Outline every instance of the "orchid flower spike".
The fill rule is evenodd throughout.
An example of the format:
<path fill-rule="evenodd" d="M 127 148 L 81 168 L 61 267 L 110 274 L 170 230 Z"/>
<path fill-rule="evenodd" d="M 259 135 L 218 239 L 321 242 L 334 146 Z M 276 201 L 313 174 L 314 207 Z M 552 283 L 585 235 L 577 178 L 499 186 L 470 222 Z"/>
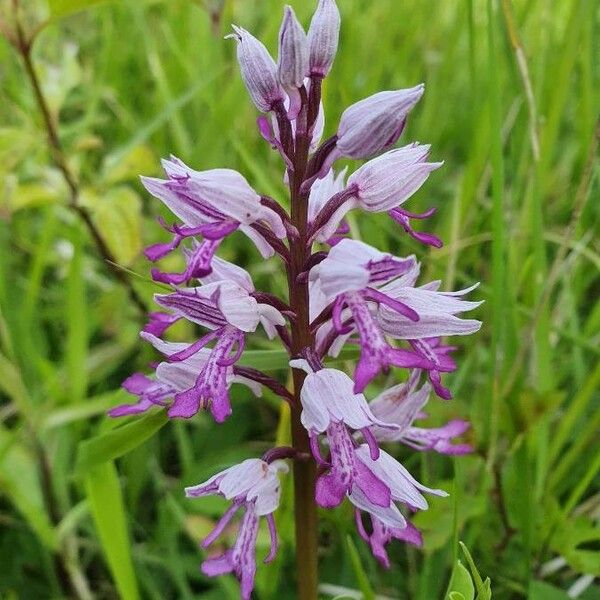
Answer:
<path fill-rule="evenodd" d="M 151 313 L 141 335 L 164 356 L 150 376 L 136 372 L 122 383 L 138 402 L 112 408 L 110 416 L 136 415 L 157 407 L 173 418 L 191 418 L 204 409 L 220 424 L 231 415 L 230 387 L 242 383 L 258 397 L 265 387 L 290 404 L 294 445 L 269 448 L 260 459 L 248 459 L 185 491 L 192 498 L 218 494 L 231 503 L 202 545 L 208 548 L 240 514 L 236 538 L 230 549 L 201 563 L 205 576 L 233 573 L 239 581 L 243 600 L 251 599 L 257 567 L 255 553 L 261 516 L 267 521 L 272 546 L 264 562 L 274 559 L 278 542 L 273 515 L 280 501 L 280 473 L 287 468 L 283 460 L 313 461 L 319 469 L 296 469 L 295 485 L 315 490 L 314 501 L 323 508 L 335 508 L 347 498 L 354 508 L 357 530 L 382 566 L 390 566 L 386 546 L 394 539 L 421 546 L 423 536 L 407 518 L 408 513 L 429 508 L 425 494 L 444 496 L 446 492 L 421 485 L 381 444 L 399 443 L 411 449 L 457 455 L 472 451 L 469 445 L 455 441 L 469 426 L 459 418 L 434 428 L 420 425 L 430 393 L 449 400 L 452 394 L 442 383 L 442 374 L 457 369 L 445 336 L 474 334 L 482 323 L 462 316 L 481 304 L 463 298 L 477 286 L 453 292 L 442 291 L 439 280 L 417 286 L 421 266 L 415 256 L 398 257 L 351 238 L 347 212 L 360 209 L 366 213 L 386 212 L 413 239 L 437 248 L 443 243 L 433 234 L 413 229 L 413 222 L 434 215 L 435 207 L 420 213 L 409 212 L 404 205 L 442 163 L 429 161 L 430 146 L 414 143 L 393 149 L 411 112 L 424 93 L 424 85 L 375 93 L 345 109 L 333 136 L 321 142 L 324 126 L 321 82 L 331 71 L 339 40 L 340 14 L 335 0 L 319 0 L 307 34 L 290 6 L 285 7 L 279 34 L 277 64 L 263 44 L 243 28 L 233 25 L 241 77 L 260 114 L 256 120 L 260 134 L 283 160 L 283 181 L 289 188 L 289 206 L 254 190 L 242 174 L 226 168 L 195 171 L 174 156 L 162 162 L 166 179 L 143 177 L 141 183 L 179 219 L 173 224 L 161 223 L 173 239 L 147 247 L 145 254 L 154 263 L 179 248 L 186 264 L 180 272 L 151 271 L 154 279 L 171 287 L 154 298 L 160 309 Z M 287 287 L 286 299 L 256 288 L 248 271 L 216 256 L 222 241 L 237 230 L 248 236 L 265 260 L 276 254 L 282 259 Z M 261 326 L 269 339 L 279 338 L 295 370 L 293 391 L 248 360 L 241 361 L 248 336 Z M 297 552 L 315 552 L 313 510 L 304 510 L 305 494 L 296 506 Z M 392 384 L 368 403 L 363 391 L 381 373 L 389 374 L 391 367 L 408 369 L 406 383 Z M 360 353 L 352 376 L 327 365 L 328 357 L 336 357 L 346 343 L 358 344 Z M 206 330 L 188 342 L 164 340 L 167 330 L 180 319 Z M 300 597 L 316 597 L 316 574 L 298 578 Z M 333 166 L 338 158 L 368 160 L 364 164 L 339 170 Z"/>

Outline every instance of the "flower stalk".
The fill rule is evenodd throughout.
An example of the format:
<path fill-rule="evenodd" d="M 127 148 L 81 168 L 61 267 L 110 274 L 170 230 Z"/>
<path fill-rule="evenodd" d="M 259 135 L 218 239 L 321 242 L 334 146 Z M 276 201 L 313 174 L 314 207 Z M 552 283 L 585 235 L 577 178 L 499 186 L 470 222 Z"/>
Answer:
<path fill-rule="evenodd" d="M 314 336 L 310 326 L 309 298 L 308 281 L 302 281 L 300 277 L 311 254 L 312 246 L 308 241 L 308 193 L 300 193 L 308 162 L 310 138 L 307 132 L 297 134 L 293 158 L 293 171 L 288 171 L 290 186 L 291 221 L 298 231 L 298 240 L 290 240 L 291 265 L 288 274 L 288 285 L 290 305 L 296 316 L 291 328 L 292 356 L 298 356 L 306 348 L 313 348 Z M 294 494 L 298 599 L 303 600 L 312 600 L 317 598 L 317 552 L 318 548 L 317 531 L 317 509 L 314 499 L 315 495 L 316 465 L 314 461 L 295 461 L 293 470 L 294 482 Z M 298 452 L 310 454 L 310 443 L 308 435 L 300 420 L 301 411 L 300 394 L 306 373 L 298 369 L 293 369 L 294 401 L 291 413 L 291 429 L 293 446 Z M 304 118 L 311 126 L 314 121 L 320 100 L 320 95 L 311 94 L 310 103 L 302 106 L 300 119 Z"/>

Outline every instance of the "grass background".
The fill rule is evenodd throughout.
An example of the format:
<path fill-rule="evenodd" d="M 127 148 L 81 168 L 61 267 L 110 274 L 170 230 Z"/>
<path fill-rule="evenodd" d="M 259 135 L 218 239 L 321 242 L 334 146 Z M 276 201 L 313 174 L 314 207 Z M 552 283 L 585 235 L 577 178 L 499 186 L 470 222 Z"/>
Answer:
<path fill-rule="evenodd" d="M 398 456 L 421 481 L 452 493 L 415 518 L 425 535 L 424 552 L 397 543 L 391 546 L 392 570 L 383 573 L 358 537 L 348 507 L 322 513 L 320 563 L 323 596 L 349 597 L 330 585 L 403 599 L 442 599 L 463 539 L 482 574 L 491 578 L 494 599 L 600 599 L 600 573 L 599 402 L 600 280 L 598 150 L 600 91 L 599 5 L 592 0 L 338 0 L 343 19 L 339 55 L 323 89 L 329 135 L 346 105 L 377 91 L 426 83 L 426 94 L 413 113 L 403 139 L 432 143 L 432 157 L 446 162 L 407 205 L 410 211 L 436 206 L 439 213 L 426 224 L 447 243 L 441 251 L 414 244 L 386 216 L 351 217 L 354 236 L 402 255 L 414 252 L 424 261 L 424 281 L 442 277 L 445 290 L 483 282 L 472 296 L 486 301 L 475 316 L 485 321 L 481 333 L 458 342 L 459 370 L 448 379 L 456 400 L 430 404 L 431 423 L 458 416 L 471 419 L 475 455 L 456 459 L 400 450 Z M 17 51 L 3 38 L 0 45 L 0 592 L 1 598 L 236 598 L 238 586 L 232 578 L 206 579 L 197 569 L 203 553 L 196 546 L 224 507 L 218 500 L 186 501 L 181 489 L 287 438 L 286 414 L 274 396 L 259 401 L 235 390 L 233 417 L 219 428 L 204 414 L 187 423 L 167 423 L 162 413 L 115 423 L 104 416 L 106 409 L 127 399 L 118 386 L 126 375 L 147 365 L 154 355 L 137 340 L 141 316 L 100 256 L 86 228 L 68 201 L 68 190 L 48 146 L 41 114 Z M 20 21 L 26 33 L 46 22 L 34 45 L 33 60 L 83 206 L 148 307 L 155 288 L 140 249 L 164 237 L 154 219 L 161 209 L 141 188 L 137 174 L 158 174 L 158 158 L 173 153 L 198 169 L 225 166 L 241 170 L 258 190 L 284 200 L 279 161 L 255 131 L 255 112 L 242 85 L 234 58 L 234 43 L 222 40 L 232 21 L 254 32 L 274 52 L 283 3 L 278 0 L 137 1 L 29 0 L 20 4 Z M 257 598 L 294 598 L 294 578 L 290 486 L 286 484 L 277 522 L 284 542 L 276 563 L 258 570 Z M 250 269 L 259 287 L 283 294 L 285 281 L 277 260 L 263 262 L 240 235 L 226 241 L 221 255 Z M 284 377 L 285 357 L 258 336 L 243 360 Z M 1 29 L 14 32 L 13 1 L 0 1 Z M 314 2 L 297 2 L 293 6 L 307 26 Z M 178 325 L 174 336 L 188 340 L 193 333 Z M 259 555 L 266 552 L 266 533 L 260 532 Z"/>

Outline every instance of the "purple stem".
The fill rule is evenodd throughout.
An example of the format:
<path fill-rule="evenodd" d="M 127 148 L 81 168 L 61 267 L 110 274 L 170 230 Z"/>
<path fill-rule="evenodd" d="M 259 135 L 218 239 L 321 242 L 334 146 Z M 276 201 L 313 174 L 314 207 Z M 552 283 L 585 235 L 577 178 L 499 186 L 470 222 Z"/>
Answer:
<path fill-rule="evenodd" d="M 293 395 L 283 384 L 259 370 L 243 366 L 234 366 L 234 373 L 237 375 L 242 376 L 257 382 L 266 387 L 291 404 L 296 400 Z"/>

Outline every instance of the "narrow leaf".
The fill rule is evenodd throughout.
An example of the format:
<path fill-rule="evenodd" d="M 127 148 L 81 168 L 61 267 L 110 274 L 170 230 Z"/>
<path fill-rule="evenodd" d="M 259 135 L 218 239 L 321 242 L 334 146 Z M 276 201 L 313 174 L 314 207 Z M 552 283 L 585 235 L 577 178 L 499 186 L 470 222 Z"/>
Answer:
<path fill-rule="evenodd" d="M 107 462 L 90 470 L 85 480 L 85 487 L 90 507 L 101 545 L 120 597 L 124 600 L 137 600 L 139 595 L 130 549 L 130 542 L 127 530 L 123 498 L 116 468 L 113 462 Z"/>
<path fill-rule="evenodd" d="M 97 466 L 120 457 L 137 447 L 149 438 L 166 424 L 168 418 L 165 411 L 161 410 L 148 415 L 96 437 L 86 440 L 79 445 L 76 466 L 76 472 L 83 473 Z"/>
<path fill-rule="evenodd" d="M 375 594 L 370 584 L 359 555 L 355 545 L 351 537 L 348 534 L 346 542 L 352 565 L 353 570 L 358 584 L 359 588 L 363 593 L 365 600 L 375 600 Z"/>

